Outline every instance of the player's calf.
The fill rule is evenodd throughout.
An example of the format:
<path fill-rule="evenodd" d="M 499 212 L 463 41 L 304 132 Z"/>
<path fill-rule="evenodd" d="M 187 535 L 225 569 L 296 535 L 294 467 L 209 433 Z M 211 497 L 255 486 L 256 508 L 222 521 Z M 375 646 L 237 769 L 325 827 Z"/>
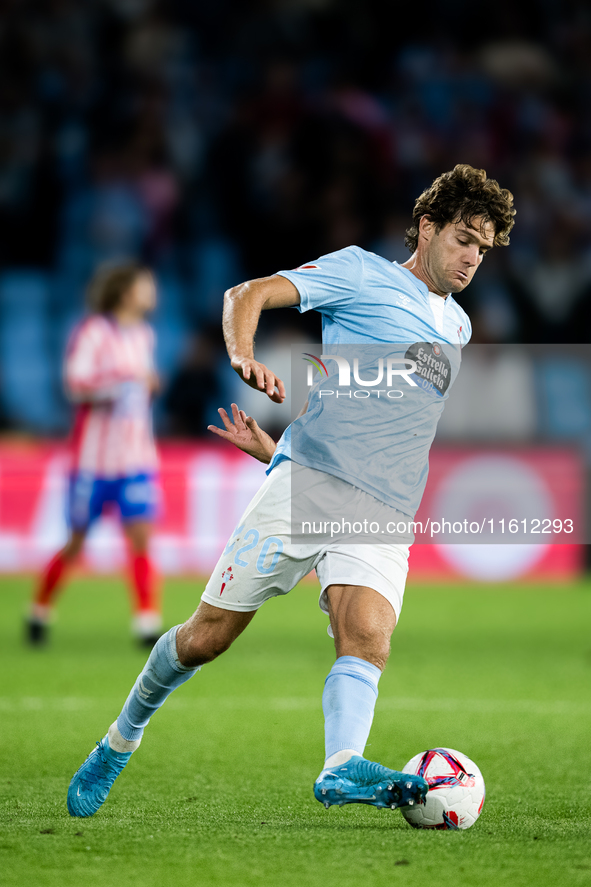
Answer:
<path fill-rule="evenodd" d="M 247 626 L 257 611 L 235 611 L 213 606 L 202 600 L 199 607 L 190 619 L 180 627 L 176 638 L 178 657 L 183 666 L 187 668 L 195 668 L 213 660 L 226 651 Z"/>

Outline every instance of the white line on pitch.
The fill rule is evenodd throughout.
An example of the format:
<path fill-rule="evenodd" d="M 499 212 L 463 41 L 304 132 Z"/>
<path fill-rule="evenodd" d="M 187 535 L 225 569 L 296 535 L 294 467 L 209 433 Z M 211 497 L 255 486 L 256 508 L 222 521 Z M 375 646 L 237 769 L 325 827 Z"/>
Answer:
<path fill-rule="evenodd" d="M 467 715 L 478 713 L 488 714 L 495 713 L 570 716 L 591 716 L 591 706 L 565 700 L 507 700 L 455 698 L 451 699 L 398 698 L 382 696 L 378 701 L 378 709 L 392 711 L 437 712 L 461 712 Z M 206 709 L 217 710 L 234 710 L 321 711 L 321 697 L 226 697 L 198 697 L 190 699 L 171 699 L 166 704 L 167 708 L 173 710 Z M 45 697 L 22 696 L 18 697 L 0 697 L 0 712 L 32 712 L 41 711 L 72 712 L 116 708 L 120 701 L 109 698 L 81 697 Z"/>

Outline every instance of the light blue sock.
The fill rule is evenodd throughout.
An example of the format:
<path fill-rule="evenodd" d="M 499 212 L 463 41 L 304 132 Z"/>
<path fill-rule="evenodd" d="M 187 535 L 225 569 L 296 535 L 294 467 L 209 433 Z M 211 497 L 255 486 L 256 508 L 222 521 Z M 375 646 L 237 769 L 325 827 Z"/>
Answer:
<path fill-rule="evenodd" d="M 146 664 L 134 685 L 117 720 L 117 728 L 125 740 L 133 741 L 141 738 L 145 727 L 153 714 L 164 702 L 171 692 L 195 674 L 201 668 L 187 668 L 179 662 L 176 647 L 176 634 L 181 625 L 177 625 L 161 636 L 153 648 Z"/>
<path fill-rule="evenodd" d="M 346 749 L 354 750 L 362 756 L 369 735 L 378 693 L 378 681 L 381 674 L 380 669 L 367 661 L 351 656 L 342 656 L 336 660 L 325 682 L 322 702 L 325 719 L 325 759 L 329 758 L 337 752 Z"/>

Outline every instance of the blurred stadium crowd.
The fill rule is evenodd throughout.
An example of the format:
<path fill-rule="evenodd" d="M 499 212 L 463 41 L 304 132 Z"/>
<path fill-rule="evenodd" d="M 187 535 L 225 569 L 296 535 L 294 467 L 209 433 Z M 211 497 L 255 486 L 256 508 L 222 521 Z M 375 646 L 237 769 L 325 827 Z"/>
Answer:
<path fill-rule="evenodd" d="M 510 249 L 492 252 L 461 304 L 473 318 L 476 342 L 588 342 L 591 329 L 591 11 L 587 2 L 550 0 L 513 4 L 505 0 L 477 12 L 461 0 L 422 4 L 414 26 L 404 9 L 404 28 L 375 0 L 215 0 L 3 0 L 0 24 L 0 404 L 2 426 L 47 434 L 61 434 L 68 426 L 68 410 L 61 393 L 60 365 L 67 334 L 82 313 L 84 283 L 99 261 L 138 256 L 155 268 L 162 297 L 155 321 L 165 389 L 156 413 L 160 433 L 198 435 L 232 397 L 236 380 L 224 357 L 219 327 L 223 289 L 242 280 L 298 265 L 353 242 L 393 259 L 405 261 L 404 232 L 415 197 L 437 174 L 461 161 L 483 168 L 515 193 L 518 215 Z M 271 348 L 296 319 L 286 311 L 264 319 L 258 343 Z M 302 339 L 319 340 L 318 318 L 299 318 Z"/>

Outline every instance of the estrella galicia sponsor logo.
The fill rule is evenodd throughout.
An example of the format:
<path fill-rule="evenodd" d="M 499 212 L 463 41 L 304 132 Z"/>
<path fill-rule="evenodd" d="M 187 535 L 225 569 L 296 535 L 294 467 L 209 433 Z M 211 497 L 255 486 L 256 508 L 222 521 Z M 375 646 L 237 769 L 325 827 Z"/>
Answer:
<path fill-rule="evenodd" d="M 451 364 L 441 345 L 437 343 L 420 342 L 414 344 L 407 350 L 405 357 L 413 361 L 416 367 L 413 377 L 418 385 L 424 390 L 442 397 L 446 393 L 451 381 Z"/>

